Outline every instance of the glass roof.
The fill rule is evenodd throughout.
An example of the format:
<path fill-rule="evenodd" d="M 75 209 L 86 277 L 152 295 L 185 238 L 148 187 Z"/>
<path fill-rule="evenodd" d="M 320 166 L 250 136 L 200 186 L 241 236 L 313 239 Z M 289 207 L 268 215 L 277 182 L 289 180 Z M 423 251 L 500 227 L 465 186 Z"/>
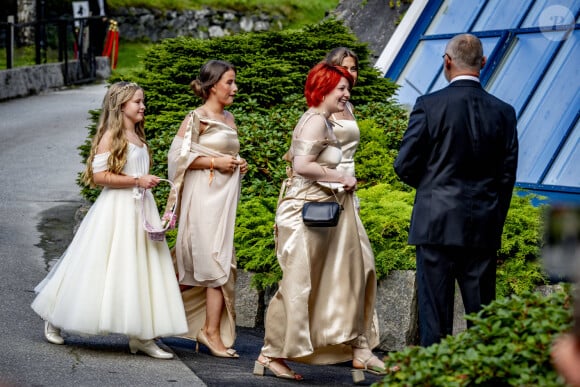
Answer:
<path fill-rule="evenodd" d="M 400 86 L 396 97 L 400 103 L 411 109 L 417 97 L 444 88 L 448 84 L 443 75 L 441 56 L 449 39 L 456 34 L 468 32 L 480 37 L 488 61 L 481 73 L 481 81 L 486 90 L 514 106 L 518 116 L 518 131 L 520 147 L 517 182 L 521 187 L 537 190 L 548 196 L 553 192 L 559 196 L 569 194 L 572 200 L 580 202 L 580 27 L 579 23 L 580 0 L 525 0 L 511 1 L 489 0 L 429 0 L 396 58 L 387 70 L 385 76 L 396 81 Z"/>

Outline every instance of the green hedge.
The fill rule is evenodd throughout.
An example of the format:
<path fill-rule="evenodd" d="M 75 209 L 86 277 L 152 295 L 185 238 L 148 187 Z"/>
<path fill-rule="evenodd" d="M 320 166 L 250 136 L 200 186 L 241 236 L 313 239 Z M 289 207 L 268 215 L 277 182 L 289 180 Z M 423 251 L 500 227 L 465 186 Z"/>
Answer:
<path fill-rule="evenodd" d="M 550 387 L 563 386 L 550 361 L 550 350 L 553 339 L 562 332 L 569 330 L 573 323 L 570 290 L 566 288 L 545 297 L 539 292 L 525 292 L 520 296 L 512 296 L 496 300 L 478 313 L 466 317 L 474 324 L 471 328 L 455 336 L 449 336 L 437 344 L 427 347 L 409 347 L 401 351 L 389 354 L 386 360 L 387 367 L 400 366 L 400 371 L 387 375 L 378 386 L 393 387 L 409 387 L 413 386 L 436 387 L 486 386 L 491 387 L 514 386 L 535 386 Z"/>
<path fill-rule="evenodd" d="M 202 103 L 190 90 L 188 84 L 207 60 L 218 58 L 231 61 L 237 68 L 238 97 L 230 109 L 234 114 L 239 131 L 242 157 L 248 160 L 250 170 L 243 180 L 242 193 L 236 221 L 235 244 L 239 267 L 255 273 L 253 285 L 261 289 L 273 284 L 280 278 L 280 270 L 275 256 L 273 234 L 274 214 L 280 186 L 285 176 L 286 163 L 281 159 L 289 146 L 292 129 L 306 107 L 303 95 L 304 82 L 309 69 L 334 47 L 346 46 L 354 50 L 360 58 L 359 80 L 352 96 L 361 132 L 361 143 L 355 157 L 361 207 L 361 217 L 369 235 L 375 254 L 379 279 L 384 277 L 393 269 L 413 269 L 415 264 L 414 248 L 406 244 L 414 193 L 412 189 L 399 181 L 392 168 L 408 118 L 407 112 L 391 99 L 397 87 L 370 65 L 367 45 L 358 41 L 353 33 L 336 20 L 329 19 L 315 25 L 310 25 L 300 30 L 245 34 L 206 40 L 187 38 L 166 39 L 144 54 L 142 70 L 133 71 L 125 80 L 138 82 L 145 89 L 146 105 L 146 131 L 153 153 L 154 164 L 151 173 L 166 177 L 166 156 L 172 140 L 186 113 Z M 537 257 L 540 240 L 540 218 L 538 210 L 532 206 L 527 198 L 516 198 L 512 206 L 506 227 L 504 246 L 500 256 L 502 263 L 498 269 L 498 294 L 520 293 L 543 281 Z M 169 187 L 160 187 L 154 191 L 158 204 L 165 203 Z M 94 129 L 93 124 L 86 143 L 80 147 L 82 157 L 86 159 Z M 99 191 L 82 187 L 82 195 L 92 201 Z M 114 74 L 109 82 L 120 81 L 121 75 Z M 96 120 L 98 111 L 91 111 Z M 173 234 L 167 240 L 173 244 Z"/>

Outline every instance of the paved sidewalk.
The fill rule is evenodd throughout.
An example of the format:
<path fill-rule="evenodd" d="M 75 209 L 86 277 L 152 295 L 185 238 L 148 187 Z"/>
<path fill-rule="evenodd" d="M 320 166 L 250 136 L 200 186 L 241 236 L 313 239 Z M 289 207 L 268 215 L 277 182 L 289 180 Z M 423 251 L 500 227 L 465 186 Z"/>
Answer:
<path fill-rule="evenodd" d="M 65 337 L 66 345 L 60 346 L 47 343 L 43 338 L 43 321 L 29 308 L 34 296 L 33 288 L 46 276 L 49 266 L 61 254 L 71 238 L 74 212 L 82 203 L 76 183 L 77 173 L 83 169 L 77 147 L 84 142 L 88 133 L 89 109 L 99 109 L 106 89 L 104 83 L 45 93 L 36 96 L 0 102 L 0 333 L 0 386 L 145 386 L 149 385 L 200 386 L 205 385 L 186 364 L 178 359 L 168 361 L 153 359 L 147 356 L 130 354 L 126 336 L 109 336 L 85 338 L 77 336 Z"/>
<path fill-rule="evenodd" d="M 304 380 L 299 382 L 276 378 L 266 369 L 266 376 L 261 377 L 253 375 L 254 362 L 258 355 L 263 342 L 263 330 L 238 327 L 237 331 L 238 335 L 235 347 L 241 358 L 235 359 L 219 359 L 211 356 L 206 348 L 200 345 L 200 353 L 195 353 L 195 343 L 173 338 L 163 339 L 164 343 L 168 344 L 185 364 L 192 369 L 201 380 L 208 386 L 262 386 L 266 387 L 285 386 L 353 386 L 351 374 L 350 362 L 336 365 L 320 366 L 307 365 L 289 362 L 292 369 L 304 376 Z M 365 386 L 380 381 L 380 377 L 367 373 L 365 381 L 359 384 Z"/>
<path fill-rule="evenodd" d="M 197 354 L 194 342 L 176 338 L 162 339 L 164 346 L 176 354 L 176 358 L 169 361 L 154 359 L 142 354 L 130 355 L 127 337 L 119 335 L 88 337 L 65 334 L 65 346 L 48 344 L 43 338 L 41 319 L 30 309 L 34 288 L 45 276 L 51 266 L 70 242 L 75 212 L 83 204 L 76 181 L 77 175 L 83 168 L 77 147 L 84 142 L 88 134 L 89 110 L 99 108 L 106 90 L 104 84 L 78 87 L 0 103 L 0 331 L 3 335 L 0 345 L 0 386 L 169 386 L 269 386 L 292 385 L 308 386 L 331 385 L 353 385 L 349 363 L 330 366 L 312 366 L 289 364 L 306 379 L 300 383 L 276 378 L 267 370 L 267 376 L 259 377 L 251 374 L 262 344 L 263 330 L 239 328 L 235 347 L 240 355 L 240 359 L 222 359 L 211 356 L 203 345 Z M 379 381 L 379 377 L 367 373 L 366 385 Z"/>

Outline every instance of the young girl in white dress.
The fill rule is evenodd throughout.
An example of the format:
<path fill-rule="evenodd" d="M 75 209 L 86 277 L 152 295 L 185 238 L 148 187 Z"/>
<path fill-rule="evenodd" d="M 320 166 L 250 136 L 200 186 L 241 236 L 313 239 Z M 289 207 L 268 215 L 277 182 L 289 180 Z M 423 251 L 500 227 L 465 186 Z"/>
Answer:
<path fill-rule="evenodd" d="M 155 227 L 160 227 L 159 214 L 151 190 L 161 179 L 149 173 L 151 159 L 144 132 L 144 92 L 136 83 L 120 82 L 111 85 L 103 101 L 102 111 L 83 178 L 84 183 L 91 186 L 103 186 L 102 191 L 86 215 L 68 248 L 46 277 L 35 289 L 37 295 L 31 306 L 45 321 L 45 339 L 54 344 L 64 344 L 61 329 L 69 333 L 87 335 L 124 334 L 129 336 L 129 346 L 132 353 L 139 351 L 156 358 L 171 359 L 174 355 L 157 347 L 154 338 L 177 335 L 187 331 L 187 321 L 169 249 L 165 241 L 157 242 L 149 239 L 143 227 L 142 204 L 146 218 Z"/>

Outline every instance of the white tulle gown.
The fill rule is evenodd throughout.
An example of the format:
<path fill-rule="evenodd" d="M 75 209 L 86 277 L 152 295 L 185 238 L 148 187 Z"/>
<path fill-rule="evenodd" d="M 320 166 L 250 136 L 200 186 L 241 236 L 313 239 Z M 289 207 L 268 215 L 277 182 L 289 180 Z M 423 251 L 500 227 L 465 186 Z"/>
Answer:
<path fill-rule="evenodd" d="M 46 277 L 35 289 L 37 296 L 31 306 L 35 312 L 55 326 L 71 333 L 95 335 L 118 333 L 141 339 L 145 339 L 182 334 L 187 331 L 187 322 L 170 252 L 166 243 L 149 240 L 142 226 L 140 190 L 136 188 L 104 188 L 86 215 L 68 248 Z M 149 167 L 149 156 L 146 146 L 140 147 L 129 142 L 129 152 L 123 173 L 132 176 L 147 175 Z M 151 191 L 145 191 L 144 209 L 148 220 L 159 228 L 159 214 Z M 93 165 L 93 172 L 105 171 L 109 153 L 96 155 Z"/>

